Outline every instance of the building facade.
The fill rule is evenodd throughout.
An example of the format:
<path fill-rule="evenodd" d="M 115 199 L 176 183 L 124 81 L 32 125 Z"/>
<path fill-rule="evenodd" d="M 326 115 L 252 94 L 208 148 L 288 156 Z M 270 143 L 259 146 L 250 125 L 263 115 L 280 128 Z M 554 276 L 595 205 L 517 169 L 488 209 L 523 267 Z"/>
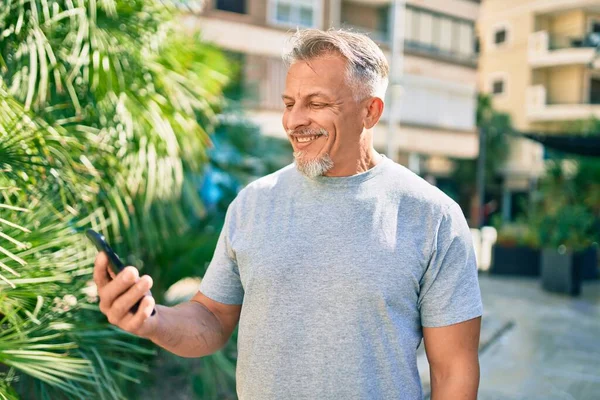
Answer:
<path fill-rule="evenodd" d="M 477 26 L 481 44 L 479 63 L 479 86 L 482 91 L 492 94 L 494 107 L 511 115 L 514 126 L 517 130 L 549 133 L 568 130 L 571 123 L 593 117 L 600 118 L 600 60 L 597 56 L 597 48 L 600 43 L 600 0 L 483 0 Z M 511 144 L 511 156 L 504 169 L 505 202 L 510 213 L 510 200 L 515 193 L 526 192 L 543 170 L 544 152 L 542 146 L 531 141 L 512 139 Z"/>
<path fill-rule="evenodd" d="M 420 173 L 442 177 L 450 172 L 452 158 L 475 158 L 478 153 L 478 138 L 475 127 L 476 83 L 475 22 L 478 16 L 479 2 L 464 0 L 407 0 L 404 15 L 404 46 L 399 100 L 395 102 L 395 110 L 387 110 L 375 133 L 375 145 L 378 151 L 391 153 L 399 162 L 410 165 Z M 389 59 L 392 28 L 392 0 L 206 0 L 201 12 L 184 13 L 183 22 L 187 28 L 201 30 L 203 38 L 240 55 L 245 106 L 250 117 L 261 126 L 263 133 L 277 137 L 286 138 L 281 123 L 283 107 L 281 96 L 285 84 L 286 68 L 281 58 L 284 49 L 289 48 L 289 37 L 297 27 L 326 29 L 343 27 L 367 33 L 379 44 Z M 399 123 L 388 136 L 387 120 L 388 112 L 394 112 Z"/>

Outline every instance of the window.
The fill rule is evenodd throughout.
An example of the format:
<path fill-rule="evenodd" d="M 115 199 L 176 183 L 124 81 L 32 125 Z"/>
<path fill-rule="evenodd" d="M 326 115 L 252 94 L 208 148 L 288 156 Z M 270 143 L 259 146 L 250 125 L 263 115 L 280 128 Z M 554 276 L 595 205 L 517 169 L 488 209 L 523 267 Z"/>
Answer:
<path fill-rule="evenodd" d="M 409 5 L 406 7 L 405 20 L 405 47 L 414 50 L 453 58 L 459 61 L 466 61 L 470 62 L 474 60 L 474 22 L 469 20 Z"/>
<path fill-rule="evenodd" d="M 504 93 L 505 89 L 505 83 L 503 79 L 495 79 L 492 84 L 492 93 L 495 95 L 499 95 Z"/>
<path fill-rule="evenodd" d="M 389 38 L 390 30 L 391 6 L 385 6 L 387 7 L 382 7 L 378 9 L 377 17 L 378 19 L 378 28 L 379 32 L 385 36 L 383 37 Z"/>
<path fill-rule="evenodd" d="M 242 14 L 246 14 L 246 0 L 217 0 L 216 4 L 216 8 L 219 10 L 227 11 Z"/>
<path fill-rule="evenodd" d="M 417 25 L 418 27 L 417 20 L 418 16 L 415 10 L 407 7 L 405 13 L 405 25 L 404 30 L 405 28 L 404 36 L 405 34 L 405 40 L 410 42 L 418 40 L 418 34 L 416 33 Z"/>
<path fill-rule="evenodd" d="M 592 77 L 590 83 L 590 104 L 600 104 L 600 77 Z"/>
<path fill-rule="evenodd" d="M 321 0 L 271 0 L 269 10 L 270 15 L 269 19 L 273 24 L 295 27 L 315 28 L 320 26 L 320 10 Z"/>
<path fill-rule="evenodd" d="M 460 24 L 458 32 L 459 38 L 458 42 L 459 44 L 459 50 L 460 54 L 467 56 L 473 55 L 474 49 L 474 37 L 473 26 L 468 24 L 463 24 Z"/>
<path fill-rule="evenodd" d="M 433 43 L 433 16 L 429 13 L 422 13 L 419 17 L 419 40 L 420 44 L 427 46 L 431 46 Z"/>
<path fill-rule="evenodd" d="M 440 23 L 440 49 L 445 52 L 450 53 L 452 52 L 452 48 L 453 28 L 454 25 L 452 20 L 447 19 L 442 19 Z"/>
<path fill-rule="evenodd" d="M 494 32 L 494 44 L 496 45 L 500 45 L 506 42 L 507 40 L 507 32 L 506 28 L 500 28 Z"/>

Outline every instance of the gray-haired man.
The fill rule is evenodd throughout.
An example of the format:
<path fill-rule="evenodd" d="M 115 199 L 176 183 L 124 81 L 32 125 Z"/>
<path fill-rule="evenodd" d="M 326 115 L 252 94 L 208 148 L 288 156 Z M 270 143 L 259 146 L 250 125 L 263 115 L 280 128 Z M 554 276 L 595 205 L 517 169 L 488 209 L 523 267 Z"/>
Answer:
<path fill-rule="evenodd" d="M 150 316 L 155 301 L 147 296 L 135 316 L 126 312 L 153 284 L 149 276 L 138 278 L 136 270 L 131 267 L 111 281 L 106 276 L 106 258 L 99 254 L 94 273 L 101 301 L 100 306 L 110 322 L 184 357 L 201 357 L 222 348 L 239 322 L 237 388 L 240 399 L 421 399 L 422 391 L 416 364 L 416 350 L 423 338 L 431 368 L 432 399 L 476 399 L 479 379 L 478 346 L 482 306 L 470 233 L 459 207 L 444 194 L 408 170 L 377 153 L 373 147 L 373 128 L 382 115 L 389 67 L 381 50 L 364 35 L 340 31 L 304 30 L 294 35 L 294 46 L 287 58 L 290 66 L 282 99 L 285 105 L 283 124 L 294 149 L 295 163 L 244 188 L 230 206 L 215 254 L 197 295 L 190 302 L 173 308 L 156 306 L 157 314 Z"/>

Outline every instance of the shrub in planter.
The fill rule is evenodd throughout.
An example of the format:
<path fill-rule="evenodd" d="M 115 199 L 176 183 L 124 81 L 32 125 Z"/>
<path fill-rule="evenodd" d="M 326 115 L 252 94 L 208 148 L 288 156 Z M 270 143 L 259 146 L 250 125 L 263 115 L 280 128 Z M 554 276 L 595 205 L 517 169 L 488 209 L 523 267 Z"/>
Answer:
<path fill-rule="evenodd" d="M 527 225 L 522 224 L 508 224 L 501 227 L 498 232 L 498 238 L 496 243 L 493 248 L 492 257 L 492 265 L 489 273 L 500 275 L 533 276 L 539 276 L 540 266 L 540 254 L 538 237 Z"/>
<path fill-rule="evenodd" d="M 578 205 L 562 207 L 556 214 L 542 216 L 539 222 L 539 230 L 540 240 L 544 248 L 542 252 L 541 263 L 542 287 L 549 291 L 575 295 L 580 293 L 584 268 L 590 263 L 585 260 L 591 260 L 591 271 L 586 271 L 586 275 L 593 274 L 596 268 L 595 255 L 590 229 L 593 227 L 594 217 L 586 207 Z"/>
<path fill-rule="evenodd" d="M 576 258 L 575 262 L 580 264 L 582 268 L 582 281 L 591 280 L 597 280 L 600 276 L 598 269 L 598 248 L 597 243 L 580 252 L 575 253 L 574 257 Z"/>

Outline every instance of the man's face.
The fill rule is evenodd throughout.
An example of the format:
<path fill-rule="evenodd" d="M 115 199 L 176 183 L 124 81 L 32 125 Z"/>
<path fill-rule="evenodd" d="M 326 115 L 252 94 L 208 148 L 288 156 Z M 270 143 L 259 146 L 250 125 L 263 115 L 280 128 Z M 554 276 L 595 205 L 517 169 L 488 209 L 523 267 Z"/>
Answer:
<path fill-rule="evenodd" d="M 294 150 L 294 156 L 299 170 L 309 176 L 324 175 L 336 165 L 355 162 L 351 158 L 356 156 L 366 111 L 353 97 L 353 89 L 348 83 L 346 77 L 346 61 L 339 55 L 326 55 L 304 62 L 298 62 L 291 65 L 287 75 L 285 91 L 282 97 L 285 107 L 282 121 Z"/>

